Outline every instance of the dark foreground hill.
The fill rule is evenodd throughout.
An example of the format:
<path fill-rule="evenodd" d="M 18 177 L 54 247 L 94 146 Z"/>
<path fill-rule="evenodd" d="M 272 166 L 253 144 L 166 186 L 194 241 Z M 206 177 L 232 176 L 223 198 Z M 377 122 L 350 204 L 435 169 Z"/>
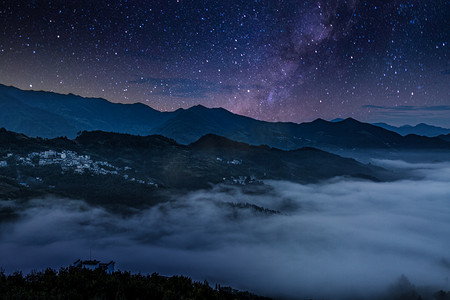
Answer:
<path fill-rule="evenodd" d="M 450 142 L 450 134 L 446 134 L 448 135 L 441 135 L 437 137 L 445 141 Z"/>
<path fill-rule="evenodd" d="M 120 271 L 109 274 L 101 270 L 91 270 L 71 267 L 61 269 L 57 271 L 49 269 L 43 272 L 34 272 L 25 276 L 20 273 L 9 275 L 0 272 L 0 299 L 9 299 L 82 299 L 165 299 L 169 300 L 188 299 L 221 299 L 225 300 L 244 299 L 270 299 L 245 292 L 238 291 L 228 287 L 221 287 L 217 285 L 213 289 L 206 281 L 201 283 L 184 276 L 165 277 L 155 273 L 151 275 L 132 274 Z"/>
<path fill-rule="evenodd" d="M 42 299 L 111 299 L 126 300 L 130 299 L 169 300 L 191 299 L 196 300 L 214 299 L 219 300 L 233 300 L 272 299 L 267 297 L 259 296 L 249 292 L 244 292 L 228 287 L 223 287 L 217 284 L 212 287 L 207 281 L 197 282 L 188 277 L 178 276 L 167 277 L 154 273 L 150 275 L 132 274 L 128 272 L 118 271 L 111 274 L 99 269 L 93 270 L 71 267 L 62 268 L 58 271 L 51 269 L 31 273 L 25 276 L 19 272 L 9 275 L 0 271 L 0 298 L 7 300 L 19 299 L 23 300 Z M 403 276 L 386 291 L 377 297 L 371 297 L 367 299 L 408 300 L 430 299 L 437 300 L 450 300 L 450 292 L 431 290 L 419 291 Z"/>
<path fill-rule="evenodd" d="M 392 179 L 391 175 L 386 170 L 312 148 L 285 151 L 265 146 L 253 146 L 210 134 L 187 146 L 161 136 L 137 136 L 96 131 L 81 133 L 74 141 L 64 138 L 48 139 L 34 138 L 0 129 L 0 186 L 4 187 L 0 193 L 1 198 L 17 198 L 26 195 L 53 194 L 84 199 L 101 204 L 118 204 L 130 206 L 151 205 L 163 200 L 168 192 L 207 189 L 218 184 L 246 186 L 257 186 L 262 184 L 262 180 L 286 180 L 301 183 L 312 183 L 338 176 L 348 176 L 378 181 Z"/>

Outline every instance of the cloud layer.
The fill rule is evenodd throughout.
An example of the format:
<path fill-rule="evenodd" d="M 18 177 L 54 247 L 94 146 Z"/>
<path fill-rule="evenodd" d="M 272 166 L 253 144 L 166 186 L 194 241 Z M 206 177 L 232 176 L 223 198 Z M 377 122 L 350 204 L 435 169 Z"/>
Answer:
<path fill-rule="evenodd" d="M 137 272 L 158 272 L 162 274 L 184 274 L 199 280 L 203 279 L 270 296 L 293 298 L 304 297 L 329 298 L 372 295 L 383 290 L 403 273 L 416 285 L 430 285 L 446 289 L 446 279 L 450 274 L 450 239 L 450 185 L 450 164 L 426 164 L 414 165 L 398 161 L 375 161 L 380 165 L 414 173 L 417 179 L 386 183 L 377 183 L 336 178 L 323 184 L 301 185 L 288 182 L 266 182 L 271 188 L 264 193 L 253 193 L 222 187 L 175 197 L 173 201 L 127 216 L 114 215 L 101 208 L 91 207 L 81 201 L 58 199 L 36 199 L 20 209 L 20 220 L 0 223 L 0 249 L 1 265 L 7 272 L 65 266 L 80 258 L 88 258 L 90 247 L 95 258 L 103 260 L 115 260 L 119 269 Z M 239 208 L 229 203 L 249 203 L 279 211 L 279 214 L 267 214 L 251 208 Z M 17 204 L 5 201 L 0 205 L 19 208 Z"/>

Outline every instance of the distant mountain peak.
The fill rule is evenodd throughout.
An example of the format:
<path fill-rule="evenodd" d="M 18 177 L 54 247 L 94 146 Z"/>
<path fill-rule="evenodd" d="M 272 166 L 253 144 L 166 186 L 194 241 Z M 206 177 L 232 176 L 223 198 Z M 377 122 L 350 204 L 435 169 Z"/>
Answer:
<path fill-rule="evenodd" d="M 217 107 L 209 108 L 203 105 L 199 104 L 197 105 L 192 106 L 189 108 L 185 109 L 185 111 L 192 111 L 201 112 L 216 111 L 220 111 L 226 113 L 232 114 L 231 112 L 221 107 Z"/>
<path fill-rule="evenodd" d="M 327 124 L 331 122 L 328 122 L 328 121 L 321 118 L 318 118 L 316 119 L 310 123 L 313 124 Z"/>
<path fill-rule="evenodd" d="M 199 104 L 192 106 L 186 110 L 192 109 L 196 110 L 197 109 L 205 110 L 209 109 L 209 108 L 203 105 Z"/>
<path fill-rule="evenodd" d="M 363 124 L 363 123 L 353 118 L 349 117 L 350 118 L 340 119 L 336 119 L 329 121 L 319 118 L 311 122 L 310 124 L 319 125 L 324 125 L 326 124 L 329 125 L 342 123 L 340 124 Z"/>
<path fill-rule="evenodd" d="M 356 123 L 361 124 L 361 122 L 351 117 L 349 117 L 345 119 L 341 122 L 352 123 Z"/>

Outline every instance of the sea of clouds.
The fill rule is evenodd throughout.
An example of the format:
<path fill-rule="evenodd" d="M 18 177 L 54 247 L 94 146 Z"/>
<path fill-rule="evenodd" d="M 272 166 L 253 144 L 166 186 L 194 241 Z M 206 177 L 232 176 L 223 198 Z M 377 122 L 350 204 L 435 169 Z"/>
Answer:
<path fill-rule="evenodd" d="M 212 284 L 216 283 L 273 297 L 292 298 L 364 299 L 378 296 L 403 274 L 416 286 L 432 286 L 434 290 L 442 289 L 449 290 L 450 260 L 450 163 L 412 164 L 400 161 L 376 160 L 376 164 L 401 173 L 409 172 L 413 179 L 390 182 L 375 182 L 344 178 L 335 178 L 319 184 L 302 185 L 289 182 L 271 181 L 264 182 L 270 187 L 265 193 L 245 193 L 242 189 L 219 186 L 212 189 L 174 196 L 173 201 L 125 215 L 114 214 L 100 207 L 93 207 L 82 201 L 50 198 L 36 199 L 26 203 L 3 201 L 0 205 L 17 209 L 20 218 L 0 223 L 0 266 L 8 273 L 20 270 L 26 272 L 52 267 L 68 266 L 78 258 L 87 259 L 91 250 L 93 258 L 104 261 L 115 260 L 117 269 L 146 273 L 156 272 L 166 275 L 182 274 L 202 281 L 206 279 Z M 222 203 L 249 203 L 280 212 L 276 214 L 265 213 L 249 208 L 240 208 Z"/>

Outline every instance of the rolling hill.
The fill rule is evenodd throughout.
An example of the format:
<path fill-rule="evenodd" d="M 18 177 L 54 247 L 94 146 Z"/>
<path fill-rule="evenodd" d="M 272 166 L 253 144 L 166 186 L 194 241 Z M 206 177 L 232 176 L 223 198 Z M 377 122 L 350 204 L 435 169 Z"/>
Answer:
<path fill-rule="evenodd" d="M 207 189 L 218 184 L 245 186 L 260 185 L 263 180 L 286 180 L 302 183 L 310 183 L 322 181 L 337 176 L 346 176 L 367 179 L 375 181 L 393 179 L 393 175 L 384 169 L 312 148 L 308 148 L 286 151 L 266 146 L 254 146 L 210 134 L 189 145 L 181 145 L 171 139 L 159 135 L 139 136 L 98 131 L 83 132 L 75 139 L 58 138 L 52 139 L 32 138 L 0 128 L 0 186 L 5 186 L 5 193 L 0 195 L 5 198 L 51 193 L 71 198 L 84 199 L 98 204 L 135 206 L 140 205 L 152 205 L 162 200 L 167 192 L 202 189 Z"/>

